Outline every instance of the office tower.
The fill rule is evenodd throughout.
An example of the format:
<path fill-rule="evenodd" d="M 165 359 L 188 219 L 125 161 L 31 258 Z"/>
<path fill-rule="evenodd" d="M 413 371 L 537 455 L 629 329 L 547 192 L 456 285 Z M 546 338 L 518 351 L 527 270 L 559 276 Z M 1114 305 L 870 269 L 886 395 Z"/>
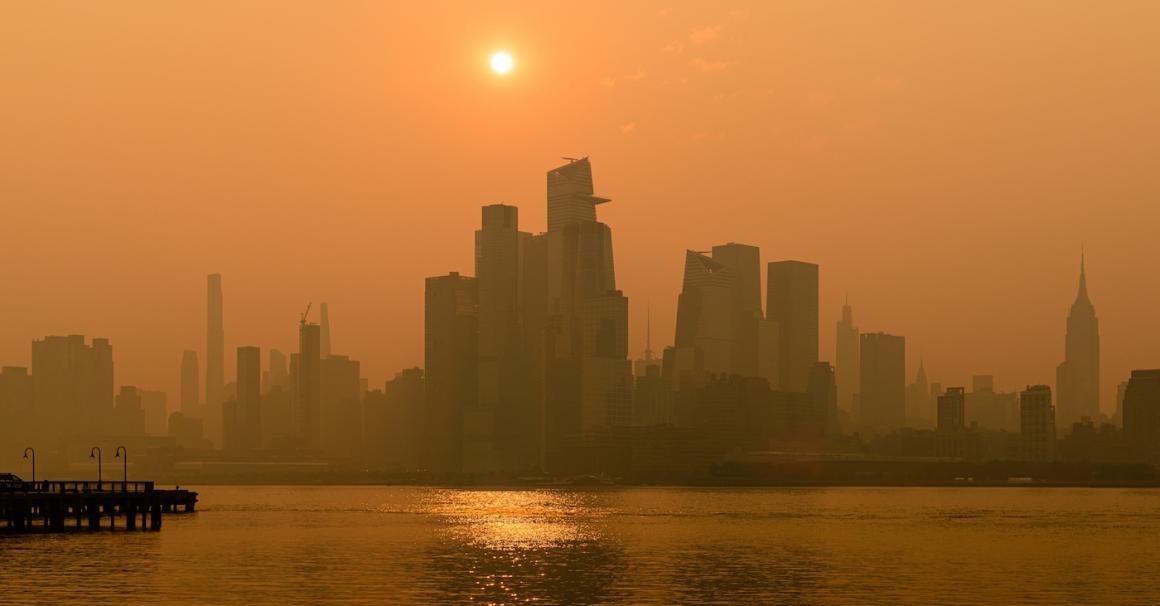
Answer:
<path fill-rule="evenodd" d="M 521 282 L 520 286 L 522 325 L 524 342 L 523 347 L 528 365 L 525 384 L 529 408 L 532 414 L 531 423 L 533 431 L 531 441 L 535 446 L 535 468 L 542 470 L 544 466 L 544 431 L 547 378 L 548 308 L 548 242 L 546 233 L 534 234 L 520 232 L 521 256 Z"/>
<path fill-rule="evenodd" d="M 769 262 L 767 284 L 767 318 L 777 322 L 779 333 L 778 362 L 779 366 L 779 388 L 783 391 L 805 392 L 810 369 L 818 360 L 818 299 L 819 277 L 817 265 L 798 261 Z"/>
<path fill-rule="evenodd" d="M 965 436 L 966 432 L 965 415 L 965 389 L 961 387 L 953 387 L 937 397 L 937 423 L 936 428 L 937 456 L 942 457 L 963 458 L 966 452 Z"/>
<path fill-rule="evenodd" d="M 691 250 L 686 252 L 685 266 L 682 291 L 679 295 L 675 343 L 678 363 L 677 373 L 698 372 L 733 374 L 751 377 L 760 375 L 760 325 L 763 318 L 761 310 L 759 249 L 748 245 L 730 243 L 713 247 L 711 255 Z"/>
<path fill-rule="evenodd" d="M 383 390 L 371 390 L 364 394 L 363 406 L 364 416 L 364 458 L 371 469 L 408 470 L 417 468 L 422 458 L 424 414 L 424 371 L 420 368 L 409 368 L 401 371 L 385 383 Z"/>
<path fill-rule="evenodd" d="M 678 297 L 677 316 L 674 343 L 679 361 L 695 362 L 686 366 L 678 366 L 677 372 L 702 371 L 713 374 L 733 374 L 734 334 L 734 299 L 737 289 L 737 278 L 732 269 L 705 254 L 690 250 L 686 252 L 682 291 Z"/>
<path fill-rule="evenodd" d="M 33 380 L 27 368 L 6 366 L 0 369 L 0 418 L 11 420 L 17 415 L 29 413 L 33 409 L 34 393 Z"/>
<path fill-rule="evenodd" d="M 145 433 L 152 436 L 166 436 L 168 425 L 168 407 L 167 394 L 161 391 L 147 390 L 141 390 L 140 394 L 142 407 L 144 411 Z"/>
<path fill-rule="evenodd" d="M 994 390 L 994 379 L 993 375 L 972 375 L 972 392 L 978 393 L 993 392 Z"/>
<path fill-rule="evenodd" d="M 839 407 L 849 413 L 854 413 L 854 398 L 858 391 L 860 385 L 859 330 L 853 323 L 852 310 L 847 298 L 842 308 L 842 318 L 837 324 L 836 337 L 836 375 Z"/>
<path fill-rule="evenodd" d="M 1123 409 L 1123 433 L 1134 454 L 1146 461 L 1154 463 L 1160 462 L 1160 368 L 1150 370 L 1133 370 L 1124 392 Z"/>
<path fill-rule="evenodd" d="M 731 339 L 733 344 L 730 372 L 747 377 L 759 376 L 759 323 L 763 318 L 761 293 L 760 252 L 758 247 L 735 243 L 728 243 L 712 247 L 712 259 L 729 269 L 733 276 L 733 286 L 731 318 Z"/>
<path fill-rule="evenodd" d="M 288 393 L 290 390 L 289 374 L 287 364 L 287 358 L 284 353 L 276 349 L 271 349 L 268 353 L 268 363 L 269 389 L 279 388 Z"/>
<path fill-rule="evenodd" d="M 632 368 L 627 356 L 627 298 L 616 289 L 611 230 L 607 225 L 596 221 L 596 206 L 610 200 L 594 196 L 591 169 L 588 158 L 575 160 L 547 172 L 548 208 L 547 254 L 548 318 L 545 333 L 545 440 L 548 464 L 558 469 L 591 470 L 612 459 L 595 455 L 593 449 L 616 450 L 615 428 L 631 423 Z"/>
<path fill-rule="evenodd" d="M 478 412 L 475 421 L 479 440 L 486 441 L 489 433 L 497 465 L 503 469 L 525 469 L 535 467 L 539 460 L 536 430 L 538 419 L 532 407 L 532 397 L 526 381 L 529 368 L 521 322 L 521 258 L 523 234 L 518 230 L 518 208 L 509 205 L 493 204 L 481 208 L 481 228 L 475 232 L 475 265 L 478 300 Z"/>
<path fill-rule="evenodd" d="M 906 418 L 905 399 L 905 337 L 879 333 L 860 334 L 860 424 L 863 429 L 875 433 L 887 433 L 904 426 Z"/>
<path fill-rule="evenodd" d="M 1052 404 L 1051 389 L 1045 385 L 1036 385 L 1027 387 L 1020 395 L 1020 429 L 1022 450 L 1024 459 L 1032 461 L 1045 461 L 1054 459 L 1056 435 L 1056 415 L 1055 408 Z"/>
<path fill-rule="evenodd" d="M 112 348 L 107 339 L 95 338 L 87 345 L 82 334 L 68 336 L 50 336 L 32 342 L 31 367 L 34 406 L 40 422 L 60 435 L 89 434 L 102 431 L 114 406 L 114 369 Z"/>
<path fill-rule="evenodd" d="M 1127 386 L 1129 381 L 1122 381 L 1117 384 L 1116 395 L 1116 406 L 1112 422 L 1114 424 L 1122 427 L 1123 419 L 1123 409 Z"/>
<path fill-rule="evenodd" d="M 140 392 L 135 386 L 122 386 L 115 398 L 115 404 L 113 410 L 111 433 L 120 436 L 145 436 L 145 413 Z"/>
<path fill-rule="evenodd" d="M 425 292 L 425 439 L 427 450 L 425 461 L 427 469 L 438 472 L 455 472 L 462 469 L 465 455 L 478 456 L 479 444 L 475 435 L 465 435 L 465 415 L 470 416 L 476 412 L 478 355 L 478 302 L 475 278 L 453 272 L 445 276 L 427 278 Z"/>
<path fill-rule="evenodd" d="M 331 343 L 331 332 L 328 309 L 328 303 L 322 302 L 320 305 L 320 353 L 322 360 L 328 357 L 332 354 Z"/>
<path fill-rule="evenodd" d="M 346 356 L 332 355 L 321 360 L 321 408 L 322 448 L 328 457 L 346 461 L 360 460 L 361 455 L 361 423 L 362 419 L 361 400 L 362 392 L 360 374 L 360 363 Z"/>
<path fill-rule="evenodd" d="M 237 449 L 244 451 L 253 451 L 261 448 L 261 353 L 259 347 L 243 346 L 237 348 L 236 410 L 234 420 L 237 433 Z"/>
<path fill-rule="evenodd" d="M 764 318 L 758 322 L 758 376 L 766 380 L 771 389 L 780 389 L 779 344 L 779 325 L 775 320 Z"/>
<path fill-rule="evenodd" d="M 920 365 L 916 375 L 915 382 L 906 386 L 906 407 L 907 425 L 911 427 L 929 427 L 928 407 L 929 403 L 929 385 L 923 361 L 920 359 Z"/>
<path fill-rule="evenodd" d="M 221 444 L 221 431 L 220 422 L 222 415 L 221 407 L 224 401 L 224 358 L 225 354 L 224 337 L 222 280 L 220 274 L 208 274 L 207 279 L 207 319 L 205 412 L 207 437 L 214 442 Z"/>
<path fill-rule="evenodd" d="M 1078 291 L 1067 318 L 1067 329 L 1065 341 L 1065 360 L 1057 367 L 1056 384 L 1058 403 L 1058 421 L 1062 427 L 1067 427 L 1084 417 L 1099 419 L 1099 327 L 1094 308 L 1088 296 L 1083 256 L 1082 255 Z"/>
<path fill-rule="evenodd" d="M 840 431 L 838 420 L 836 375 L 834 367 L 828 362 L 823 361 L 815 363 L 811 368 L 807 384 L 807 391 L 814 406 L 816 417 L 815 421 L 819 435 L 839 435 Z"/>
<path fill-rule="evenodd" d="M 296 433 L 293 413 L 289 392 L 283 387 L 279 385 L 273 385 L 269 390 L 261 395 L 261 401 L 259 417 L 259 447 L 279 449 L 291 444 Z"/>
<path fill-rule="evenodd" d="M 197 352 L 189 350 L 185 350 L 182 355 L 180 387 L 180 409 L 186 416 L 200 416 L 200 375 Z"/>
<path fill-rule="evenodd" d="M 1000 430 L 1016 432 L 1020 429 L 1019 394 L 1014 392 L 1008 393 L 997 393 L 994 389 L 994 377 L 990 375 L 973 375 L 972 380 L 972 391 L 966 394 L 966 418 L 968 424 L 976 424 L 980 427 L 992 430 Z"/>
<path fill-rule="evenodd" d="M 321 333 L 319 324 L 308 323 L 304 315 L 300 321 L 299 332 L 299 351 L 292 362 L 296 376 L 293 408 L 298 418 L 299 432 L 305 447 L 314 450 L 321 449 L 321 359 L 320 355 L 321 341 Z"/>

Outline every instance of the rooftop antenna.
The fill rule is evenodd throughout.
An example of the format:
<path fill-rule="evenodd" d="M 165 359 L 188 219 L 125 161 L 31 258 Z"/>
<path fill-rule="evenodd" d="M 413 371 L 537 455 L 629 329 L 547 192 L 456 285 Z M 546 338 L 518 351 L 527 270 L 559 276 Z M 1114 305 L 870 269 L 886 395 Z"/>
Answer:
<path fill-rule="evenodd" d="M 305 310 L 300 317 L 300 325 L 304 326 L 306 323 L 307 317 L 312 305 L 312 302 L 308 302 L 308 304 Z"/>
<path fill-rule="evenodd" d="M 572 163 L 580 160 L 580 158 L 567 157 L 563 157 L 561 158 L 570 162 L 568 163 Z"/>

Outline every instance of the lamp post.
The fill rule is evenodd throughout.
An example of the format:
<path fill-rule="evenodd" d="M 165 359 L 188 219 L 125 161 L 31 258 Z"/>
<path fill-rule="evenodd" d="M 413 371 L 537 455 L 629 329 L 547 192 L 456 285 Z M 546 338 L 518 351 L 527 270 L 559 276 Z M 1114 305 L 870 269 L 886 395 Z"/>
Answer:
<path fill-rule="evenodd" d="M 100 492 L 102 485 L 102 456 L 101 449 L 95 445 L 90 452 L 90 458 L 94 458 L 97 459 L 98 465 L 98 482 L 97 491 Z"/>
<path fill-rule="evenodd" d="M 120 458 L 123 463 L 123 483 L 122 490 L 127 493 L 127 448 L 123 446 L 117 446 L 115 453 L 115 458 Z"/>
<path fill-rule="evenodd" d="M 24 451 L 23 456 L 24 459 L 31 459 L 32 475 L 31 480 L 34 485 L 36 481 L 36 454 L 35 449 L 31 447 L 27 447 Z"/>

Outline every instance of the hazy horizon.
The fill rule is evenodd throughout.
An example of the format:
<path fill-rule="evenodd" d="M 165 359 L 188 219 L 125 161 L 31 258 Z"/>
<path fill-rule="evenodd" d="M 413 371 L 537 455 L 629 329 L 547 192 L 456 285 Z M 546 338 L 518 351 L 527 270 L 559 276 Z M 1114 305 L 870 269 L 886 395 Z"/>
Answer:
<path fill-rule="evenodd" d="M 358 359 L 373 388 L 402 368 L 423 365 L 423 278 L 453 271 L 473 274 L 473 238 L 483 204 L 517 204 L 522 231 L 545 231 L 545 173 L 567 156 L 590 156 L 602 220 L 613 228 L 619 287 L 630 300 L 630 356 L 644 349 L 646 309 L 651 308 L 653 350 L 671 343 L 685 251 L 733 241 L 761 247 L 762 262 L 794 258 L 820 264 L 820 357 L 833 362 L 835 323 L 848 293 L 858 328 L 906 336 L 909 382 L 922 358 L 932 381 L 969 387 L 971 374 L 994 374 L 999 390 L 1055 381 L 1055 367 L 1063 358 L 1065 319 L 1077 287 L 1081 245 L 1086 251 L 1088 289 L 1101 323 L 1101 407 L 1110 414 L 1116 385 L 1134 368 L 1160 368 L 1160 281 L 1154 280 L 1160 191 L 1160 44 L 1154 35 L 1158 4 L 990 3 L 950 6 L 911 3 L 908 11 L 875 11 L 865 3 L 591 4 L 589 8 L 347 4 L 320 11 L 277 3 L 186 7 L 129 2 L 97 6 L 48 3 L 0 6 L 0 70 L 7 84 L 0 114 L 0 201 L 4 209 L 0 365 L 28 366 L 31 340 L 66 333 L 110 338 L 116 357 L 116 384 L 164 390 L 176 410 L 182 349 L 196 349 L 205 370 L 205 274 L 223 274 L 227 381 L 233 379 L 236 346 L 297 351 L 297 318 L 309 302 L 329 302 L 334 351 Z M 487 69 L 488 53 L 509 49 L 517 67 L 502 79 Z"/>

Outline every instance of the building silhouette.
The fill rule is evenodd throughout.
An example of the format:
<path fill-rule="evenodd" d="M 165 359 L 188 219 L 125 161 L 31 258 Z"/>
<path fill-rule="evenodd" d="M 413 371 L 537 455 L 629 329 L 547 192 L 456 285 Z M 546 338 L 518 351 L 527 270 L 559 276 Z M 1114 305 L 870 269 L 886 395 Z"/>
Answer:
<path fill-rule="evenodd" d="M 319 309 L 320 339 L 320 353 L 322 360 L 328 357 L 332 354 L 331 343 L 331 332 L 328 303 L 322 302 Z"/>
<path fill-rule="evenodd" d="M 447 275 L 426 278 L 425 305 L 425 410 L 424 429 L 426 452 L 424 457 L 429 469 L 436 472 L 457 472 L 463 468 L 464 455 L 479 448 L 476 437 L 465 431 L 465 417 L 476 413 L 478 354 L 478 298 L 475 278 L 453 272 Z M 490 435 L 487 448 L 490 453 Z"/>
<path fill-rule="evenodd" d="M 197 351 L 185 350 L 182 356 L 180 383 L 180 411 L 188 416 L 200 417 L 200 374 Z"/>
<path fill-rule="evenodd" d="M 145 434 L 152 436 L 166 436 L 168 426 L 168 398 L 165 392 L 154 390 L 140 390 L 141 402 L 145 417 Z"/>
<path fill-rule="evenodd" d="M 475 267 L 478 296 L 478 398 L 472 431 L 480 442 L 490 441 L 492 453 L 487 460 L 500 469 L 526 469 L 539 465 L 538 413 L 527 379 L 532 366 L 525 345 L 522 308 L 524 243 L 530 235 L 519 231 L 518 208 L 509 205 L 493 204 L 481 208 L 481 228 L 475 232 Z"/>
<path fill-rule="evenodd" d="M 236 411 L 232 420 L 236 434 L 235 449 L 243 451 L 251 452 L 261 448 L 262 444 L 261 423 L 261 351 L 259 347 L 243 346 L 237 348 L 236 373 Z"/>
<path fill-rule="evenodd" d="M 222 406 L 225 398 L 224 357 L 225 359 L 222 279 L 220 274 L 208 274 L 207 279 L 207 313 L 205 415 L 207 438 L 221 446 L 221 432 Z"/>
<path fill-rule="evenodd" d="M 841 311 L 841 320 L 837 323 L 836 336 L 836 363 L 835 368 L 837 387 L 838 406 L 848 414 L 852 414 L 856 409 L 855 398 L 860 388 L 859 329 L 854 325 L 852 309 L 847 297 Z"/>
<path fill-rule="evenodd" d="M 817 265 L 798 261 L 781 261 L 768 263 L 767 288 L 767 318 L 777 323 L 778 331 L 778 388 L 784 391 L 804 392 L 807 386 L 810 369 L 818 360 L 818 294 L 819 282 Z"/>
<path fill-rule="evenodd" d="M 1123 409 L 1123 433 L 1134 452 L 1143 459 L 1155 463 L 1160 462 L 1160 368 L 1150 370 L 1133 370 L 1124 392 Z"/>
<path fill-rule="evenodd" d="M 646 345 L 641 357 L 633 361 L 633 374 L 638 377 L 647 376 L 649 367 L 656 367 L 658 374 L 663 364 L 663 359 L 656 356 L 651 344 L 651 307 L 646 314 Z"/>
<path fill-rule="evenodd" d="M 860 377 L 859 418 L 861 427 L 872 433 L 885 433 L 904 426 L 906 421 L 905 394 L 905 337 L 879 333 L 865 333 L 860 335 Z"/>
<path fill-rule="evenodd" d="M 287 363 L 287 358 L 284 353 L 276 349 L 269 349 L 268 354 L 268 389 L 272 390 L 276 388 L 280 388 L 289 394 L 290 388 L 289 373 Z"/>
<path fill-rule="evenodd" d="M 555 469 L 590 469 L 604 459 L 597 451 L 617 448 L 614 428 L 628 426 L 631 420 L 632 371 L 627 352 L 628 299 L 616 288 L 611 228 L 596 220 L 596 206 L 610 201 L 594 195 L 591 165 L 586 157 L 552 169 L 547 174 L 548 223 L 547 242 L 547 320 L 545 330 L 545 456 L 548 466 Z"/>
<path fill-rule="evenodd" d="M 362 424 L 361 397 L 362 393 L 360 363 L 345 356 L 333 354 L 321 360 L 321 442 L 323 451 L 327 456 L 337 460 L 348 461 L 357 461 L 361 457 Z"/>
<path fill-rule="evenodd" d="M 1029 386 L 1020 393 L 1020 430 L 1022 454 L 1025 460 L 1034 461 L 1048 461 L 1055 458 L 1056 426 L 1056 412 L 1052 402 L 1051 388 L 1045 385 Z"/>
<path fill-rule="evenodd" d="M 966 438 L 965 387 L 952 387 L 947 389 L 946 393 L 937 397 L 937 422 L 936 426 L 937 440 L 937 457 L 961 458 L 966 455 Z"/>
<path fill-rule="evenodd" d="M 112 413 L 112 422 L 108 430 L 112 435 L 136 437 L 145 436 L 145 412 L 140 391 L 134 386 L 122 386 L 115 398 L 115 403 Z"/>
<path fill-rule="evenodd" d="M 1080 277 L 1077 294 L 1068 314 L 1065 344 L 1065 360 L 1057 367 L 1056 380 L 1056 389 L 1058 400 L 1058 422 L 1061 427 L 1068 427 L 1085 417 L 1096 419 L 1100 416 L 1099 395 L 1100 343 L 1098 318 L 1088 295 L 1083 256 L 1081 255 Z"/>
<path fill-rule="evenodd" d="M 840 431 L 838 416 L 836 374 L 834 367 L 827 361 L 816 362 L 811 368 L 807 386 L 807 392 L 818 416 L 817 425 L 819 435 L 839 435 Z"/>
<path fill-rule="evenodd" d="M 291 400 L 298 419 L 299 433 L 303 447 L 312 450 L 321 450 L 321 332 L 320 325 L 307 322 L 304 315 L 299 324 L 299 351 L 292 359 L 292 372 L 295 376 L 293 383 L 296 387 Z"/>
<path fill-rule="evenodd" d="M 703 253 L 690 250 L 686 251 L 682 290 L 678 297 L 677 316 L 674 341 L 677 387 L 682 377 L 691 372 L 699 372 L 735 374 L 734 356 L 736 349 L 734 326 L 735 298 L 739 291 L 737 284 L 740 280 L 733 269 Z"/>
<path fill-rule="evenodd" d="M 929 427 L 931 423 L 929 388 L 929 384 L 923 361 L 920 358 L 920 364 L 914 382 L 906 386 L 906 406 L 907 426 L 914 427 Z"/>
<path fill-rule="evenodd" d="M 83 335 L 49 336 L 32 342 L 31 367 L 34 406 L 40 425 L 54 429 L 59 435 L 89 434 L 100 431 L 107 426 L 108 416 L 114 406 L 114 375 L 113 350 L 107 339 L 95 338 L 87 345 Z"/>

